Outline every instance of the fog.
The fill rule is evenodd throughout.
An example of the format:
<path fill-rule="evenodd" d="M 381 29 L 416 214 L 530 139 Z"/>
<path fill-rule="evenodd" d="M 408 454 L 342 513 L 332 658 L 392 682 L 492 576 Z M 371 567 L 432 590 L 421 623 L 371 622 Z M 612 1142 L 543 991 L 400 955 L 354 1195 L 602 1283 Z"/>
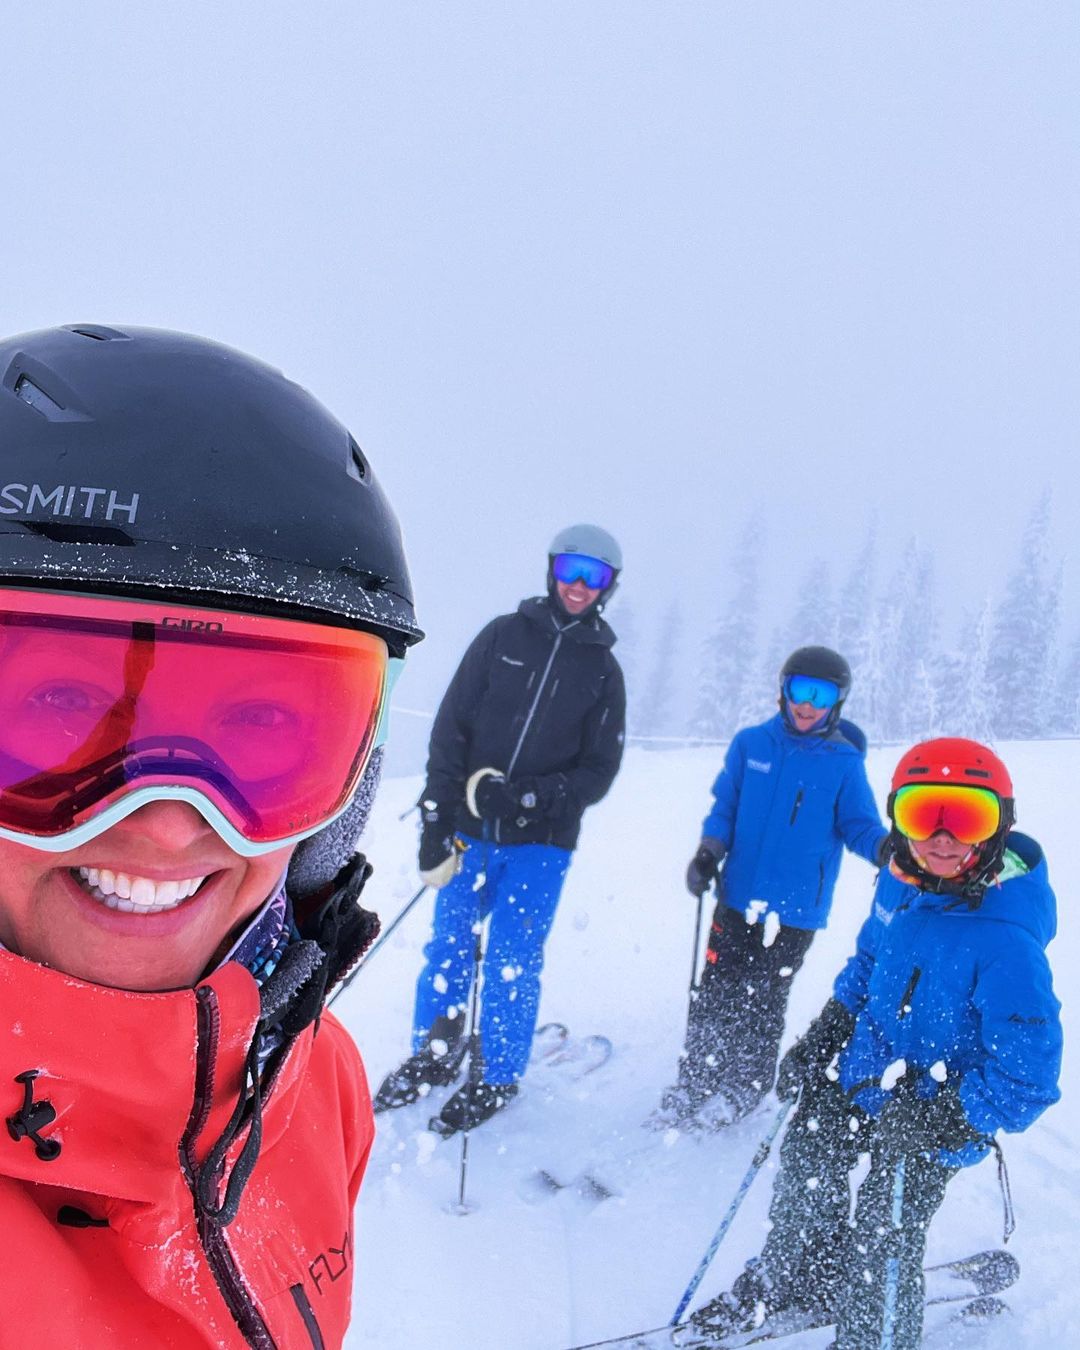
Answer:
<path fill-rule="evenodd" d="M 265 357 L 324 399 L 354 431 L 395 503 L 406 534 L 425 642 L 412 656 L 398 696 L 405 707 L 431 709 L 468 638 L 491 616 L 542 588 L 547 540 L 564 523 L 591 518 L 620 536 L 627 563 L 611 621 L 630 603 L 641 642 L 655 642 L 663 609 L 676 597 L 703 631 L 725 596 L 732 549 L 747 527 L 767 540 L 761 630 L 781 624 L 803 586 L 827 565 L 841 582 L 873 525 L 886 577 L 913 536 L 936 557 L 939 599 L 951 622 L 1001 589 L 1038 496 L 1051 489 L 1051 555 L 1064 561 L 1066 634 L 1076 629 L 1080 576 L 1069 546 L 1080 502 L 1075 470 L 1080 322 L 1079 10 L 1069 2 L 850 4 L 600 2 L 189 3 L 180 7 L 42 0 L 6 13 L 0 83 L 7 149 L 1 325 L 9 333 L 65 322 L 143 323 L 204 333 Z"/>

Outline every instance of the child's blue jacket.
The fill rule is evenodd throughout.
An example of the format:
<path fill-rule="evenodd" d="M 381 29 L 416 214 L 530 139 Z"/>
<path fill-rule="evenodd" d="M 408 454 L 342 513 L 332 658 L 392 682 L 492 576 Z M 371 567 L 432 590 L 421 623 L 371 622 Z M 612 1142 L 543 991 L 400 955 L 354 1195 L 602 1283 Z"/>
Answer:
<path fill-rule="evenodd" d="M 1056 903 L 1041 847 L 1025 834 L 1010 833 L 1004 879 L 989 887 L 977 909 L 949 896 L 928 893 L 886 869 L 878 877 L 872 912 L 860 932 L 856 952 L 835 981 L 834 994 L 857 1016 L 853 1033 L 839 1060 L 840 1085 L 868 1114 L 877 1115 L 891 1095 L 879 1086 L 884 1072 L 902 1059 L 908 1068 L 905 1082 L 925 1097 L 935 1095 L 942 1081 L 959 1082 L 959 1099 L 972 1126 L 989 1136 L 997 1130 L 1021 1131 L 1058 1098 L 1062 1043 L 1059 1009 L 1045 948 L 1056 931 Z M 987 1152 L 988 1141 L 937 1156 L 953 1166 L 974 1163 Z"/>
<path fill-rule="evenodd" d="M 704 823 L 702 835 L 720 840 L 728 850 L 721 883 L 723 900 L 731 908 L 745 911 L 754 900 L 765 902 L 784 925 L 818 930 L 827 924 L 844 845 L 872 863 L 886 834 L 865 771 L 865 738 L 857 726 L 842 720 L 828 736 L 792 733 L 779 713 L 764 723 L 738 731 L 726 753 L 724 766 L 713 787 L 714 804 Z"/>

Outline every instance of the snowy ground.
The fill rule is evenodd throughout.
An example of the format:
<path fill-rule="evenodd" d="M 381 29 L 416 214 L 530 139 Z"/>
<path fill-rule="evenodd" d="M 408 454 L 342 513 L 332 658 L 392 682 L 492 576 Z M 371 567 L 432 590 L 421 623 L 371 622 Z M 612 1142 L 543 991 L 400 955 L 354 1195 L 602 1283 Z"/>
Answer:
<path fill-rule="evenodd" d="M 424 1103 L 380 1120 L 380 1133 L 359 1203 L 354 1324 L 346 1345 L 391 1350 L 554 1350 L 667 1322 L 770 1120 L 766 1114 L 706 1143 L 681 1136 L 667 1142 L 639 1127 L 672 1075 L 684 1025 L 695 905 L 681 884 L 718 762 L 717 751 L 630 751 L 610 798 L 589 812 L 548 948 L 540 1020 L 562 1020 L 581 1034 L 602 1030 L 615 1042 L 616 1054 L 603 1070 L 575 1084 L 551 1069 L 531 1071 L 513 1107 L 472 1136 L 467 1197 L 477 1208 L 466 1217 L 446 1212 L 458 1193 L 459 1140 L 435 1143 L 424 1127 L 432 1109 Z M 1022 1137 L 1004 1137 L 1019 1225 L 1010 1245 L 1023 1265 L 1023 1279 L 1008 1298 L 1014 1314 L 1005 1324 L 955 1334 L 955 1344 L 994 1349 L 1080 1345 L 1080 1286 L 1070 1276 L 1080 1227 L 1080 1109 L 1077 1105 L 1079 1012 L 1069 977 L 1080 957 L 1073 914 L 1080 878 L 1074 786 L 1080 782 L 1080 741 L 1002 746 L 1016 784 L 1021 826 L 1044 843 L 1059 903 L 1060 933 L 1050 950 L 1067 1029 L 1062 1101 Z M 413 990 L 433 906 L 426 896 L 337 1006 L 363 1051 L 373 1085 L 407 1053 Z M 822 1005 L 868 906 L 873 872 L 849 857 L 841 874 L 831 926 L 816 942 L 793 990 L 787 1032 L 794 1036 Z M 386 779 L 364 843 L 377 868 L 369 896 L 388 921 L 415 890 L 415 817 L 396 819 L 417 798 L 418 779 Z M 939 1260 L 1001 1243 L 1002 1209 L 994 1165 L 989 1161 L 958 1176 L 931 1231 L 928 1257 Z M 763 1239 L 772 1161 L 741 1210 L 695 1300 L 695 1305 L 726 1286 Z M 537 1202 L 522 1184 L 538 1167 L 569 1175 L 588 1164 L 620 1194 L 590 1208 L 569 1192 Z M 898 750 L 871 753 L 870 775 L 881 804 Z M 815 1332 L 785 1343 L 806 1350 L 827 1344 L 828 1335 Z"/>

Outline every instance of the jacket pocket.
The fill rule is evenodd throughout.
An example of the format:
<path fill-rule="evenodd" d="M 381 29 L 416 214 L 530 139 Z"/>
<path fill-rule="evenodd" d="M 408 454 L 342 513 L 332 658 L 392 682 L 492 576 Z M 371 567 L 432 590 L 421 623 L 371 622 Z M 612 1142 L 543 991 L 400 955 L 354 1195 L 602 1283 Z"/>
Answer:
<path fill-rule="evenodd" d="M 796 794 L 789 820 L 789 825 L 793 826 L 795 822 L 803 802 L 804 794 L 804 790 L 800 786 Z"/>

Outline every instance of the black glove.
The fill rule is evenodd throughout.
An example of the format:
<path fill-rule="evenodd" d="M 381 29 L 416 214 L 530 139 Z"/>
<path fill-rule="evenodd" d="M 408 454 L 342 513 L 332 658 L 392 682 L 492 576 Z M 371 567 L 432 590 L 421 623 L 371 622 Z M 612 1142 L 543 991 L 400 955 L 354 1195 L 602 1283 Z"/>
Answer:
<path fill-rule="evenodd" d="M 877 1139 L 883 1151 L 897 1156 L 925 1152 L 938 1149 L 956 1150 L 982 1137 L 969 1121 L 959 1100 L 959 1083 L 943 1086 L 933 1098 L 920 1097 L 915 1091 L 902 1091 L 886 1104 L 877 1121 Z"/>
<path fill-rule="evenodd" d="M 686 878 L 686 885 L 689 892 L 696 897 L 700 898 L 710 886 L 718 875 L 718 868 L 726 853 L 726 846 L 718 839 L 706 837 L 701 840 L 697 851 L 687 867 Z"/>
<path fill-rule="evenodd" d="M 788 1050 L 781 1059 L 777 1074 L 776 1093 L 781 1100 L 795 1099 L 803 1084 L 820 1076 L 849 1039 L 855 1024 L 855 1017 L 841 1001 L 831 997 L 809 1028 Z"/>
<path fill-rule="evenodd" d="M 503 777 L 490 774 L 478 781 L 475 790 L 476 807 L 482 819 L 493 821 L 521 814 L 522 810 L 518 788 Z"/>
<path fill-rule="evenodd" d="M 455 811 L 442 807 L 432 799 L 422 799 L 420 803 L 422 823 L 418 859 L 418 870 L 424 883 L 437 889 L 449 883 L 460 867 L 460 846 L 455 836 L 454 823 Z"/>

